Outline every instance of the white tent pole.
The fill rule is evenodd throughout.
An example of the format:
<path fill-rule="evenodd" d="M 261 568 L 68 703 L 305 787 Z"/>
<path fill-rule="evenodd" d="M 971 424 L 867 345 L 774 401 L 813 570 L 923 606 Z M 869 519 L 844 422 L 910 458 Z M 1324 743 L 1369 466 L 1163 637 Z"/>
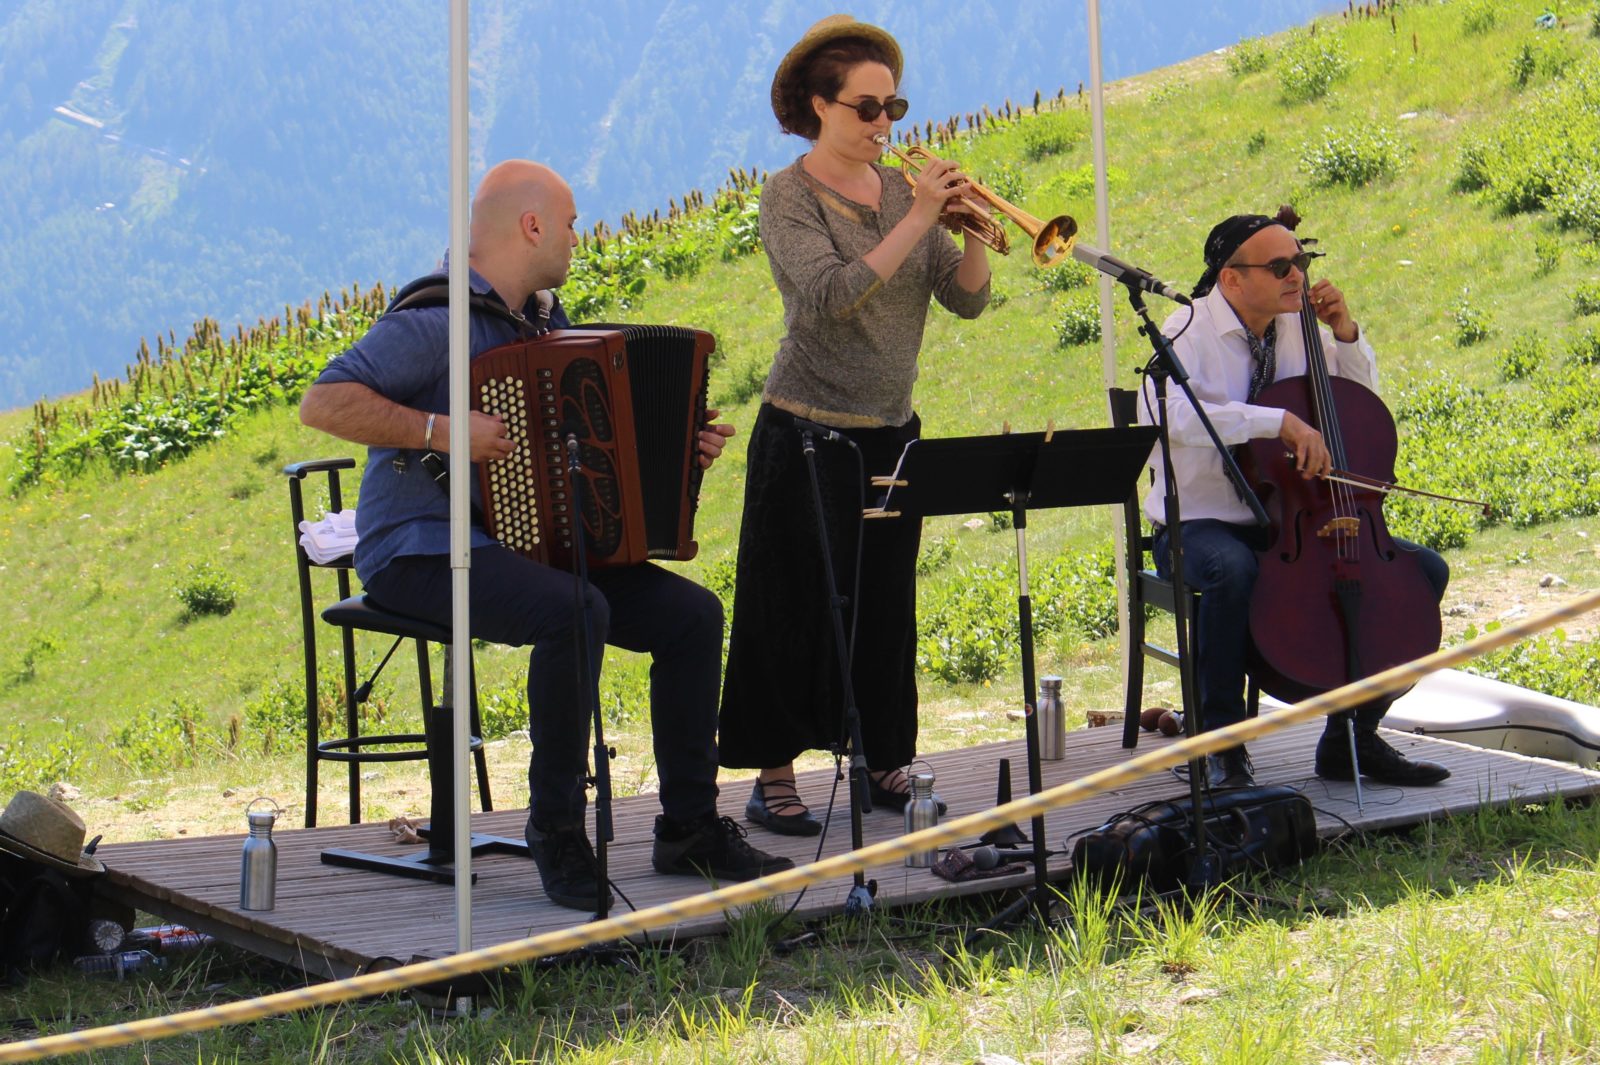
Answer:
<path fill-rule="evenodd" d="M 469 613 L 470 529 L 470 449 L 468 380 L 469 346 L 468 224 L 469 54 L 468 0 L 451 0 L 449 20 L 450 80 L 449 105 L 450 147 L 449 180 L 449 277 L 450 551 L 452 586 L 451 692 L 453 747 L 453 803 L 455 898 L 458 954 L 472 949 L 471 914 L 471 855 L 469 747 L 469 723 L 471 700 L 471 649 Z"/>
<path fill-rule="evenodd" d="M 1114 246 L 1110 233 L 1109 197 L 1104 119 L 1103 75 L 1098 0 L 1087 0 L 1087 34 L 1089 46 L 1091 92 L 1090 96 L 1096 223 L 1096 233 L 1100 247 L 1109 249 Z M 1113 310 L 1114 282 L 1102 273 L 1099 277 L 1102 336 L 1102 366 L 1104 385 L 1108 389 L 1116 385 L 1116 341 Z M 1127 576 L 1120 565 L 1115 567 L 1119 618 L 1127 619 L 1128 601 Z M 1139 651 L 1130 644 L 1129 625 L 1124 622 L 1119 627 L 1119 648 L 1125 676 L 1129 655 Z M 1114 522 L 1114 558 L 1124 558 L 1126 549 L 1124 528 L 1120 520 Z"/>

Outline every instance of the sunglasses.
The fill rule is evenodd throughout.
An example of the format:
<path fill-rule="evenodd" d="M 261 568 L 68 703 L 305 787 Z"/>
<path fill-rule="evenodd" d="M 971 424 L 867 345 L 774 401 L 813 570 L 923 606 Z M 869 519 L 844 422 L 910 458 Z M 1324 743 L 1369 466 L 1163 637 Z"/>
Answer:
<path fill-rule="evenodd" d="M 862 122 L 869 123 L 877 120 L 880 115 L 886 113 L 891 121 L 897 121 L 905 116 L 909 108 L 909 102 L 904 98 L 894 96 L 883 102 L 875 98 L 867 97 L 854 104 L 835 99 L 830 102 L 853 109 Z"/>
<path fill-rule="evenodd" d="M 1226 265 L 1235 269 L 1259 268 L 1269 270 L 1275 279 L 1285 279 L 1292 268 L 1298 270 L 1303 274 L 1307 272 L 1309 266 L 1314 259 L 1322 257 L 1326 253 L 1303 251 L 1292 257 L 1274 259 L 1266 263 L 1255 264 L 1249 263 L 1231 263 Z"/>

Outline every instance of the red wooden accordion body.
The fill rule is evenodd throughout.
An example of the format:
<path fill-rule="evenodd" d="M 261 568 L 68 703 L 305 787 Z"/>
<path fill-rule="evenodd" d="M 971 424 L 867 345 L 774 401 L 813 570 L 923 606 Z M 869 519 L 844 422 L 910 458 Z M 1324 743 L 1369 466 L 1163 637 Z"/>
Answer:
<path fill-rule="evenodd" d="M 583 531 L 588 565 L 597 568 L 634 564 L 649 558 L 688 560 L 696 555 L 693 522 L 703 470 L 699 466 L 698 432 L 705 423 L 708 358 L 716 343 L 709 332 L 668 326 L 618 325 L 559 330 L 483 352 L 471 362 L 471 408 L 502 417 L 516 449 L 506 460 L 478 464 L 485 530 L 518 554 L 562 569 L 571 567 L 575 529 Z M 577 437 L 582 483 L 579 493 L 570 472 L 568 438 Z"/>

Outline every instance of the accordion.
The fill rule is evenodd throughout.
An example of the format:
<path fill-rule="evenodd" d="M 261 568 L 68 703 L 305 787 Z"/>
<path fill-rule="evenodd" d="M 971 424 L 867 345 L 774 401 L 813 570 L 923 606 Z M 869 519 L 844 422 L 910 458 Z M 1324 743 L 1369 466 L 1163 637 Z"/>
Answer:
<path fill-rule="evenodd" d="M 668 326 L 610 325 L 558 330 L 486 351 L 471 361 L 471 408 L 502 417 L 515 449 L 506 460 L 478 463 L 485 531 L 519 555 L 560 568 L 571 568 L 576 535 L 583 535 L 588 565 L 598 568 L 633 564 L 651 558 L 689 560 L 698 552 L 692 527 L 703 472 L 699 464 L 698 432 L 705 423 L 708 359 L 716 344 L 709 332 Z M 578 482 L 569 468 L 569 439 L 576 439 L 579 465 Z"/>

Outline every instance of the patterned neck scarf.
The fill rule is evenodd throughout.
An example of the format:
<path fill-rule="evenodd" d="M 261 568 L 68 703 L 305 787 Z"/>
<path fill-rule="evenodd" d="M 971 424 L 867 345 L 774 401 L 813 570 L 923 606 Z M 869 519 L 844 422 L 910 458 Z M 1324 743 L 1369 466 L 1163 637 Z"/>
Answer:
<path fill-rule="evenodd" d="M 1267 327 L 1262 337 L 1258 337 L 1247 327 L 1245 332 L 1253 363 L 1247 398 L 1247 402 L 1254 403 L 1260 392 L 1274 381 L 1276 368 L 1275 352 L 1276 330 L 1275 318 Z"/>

